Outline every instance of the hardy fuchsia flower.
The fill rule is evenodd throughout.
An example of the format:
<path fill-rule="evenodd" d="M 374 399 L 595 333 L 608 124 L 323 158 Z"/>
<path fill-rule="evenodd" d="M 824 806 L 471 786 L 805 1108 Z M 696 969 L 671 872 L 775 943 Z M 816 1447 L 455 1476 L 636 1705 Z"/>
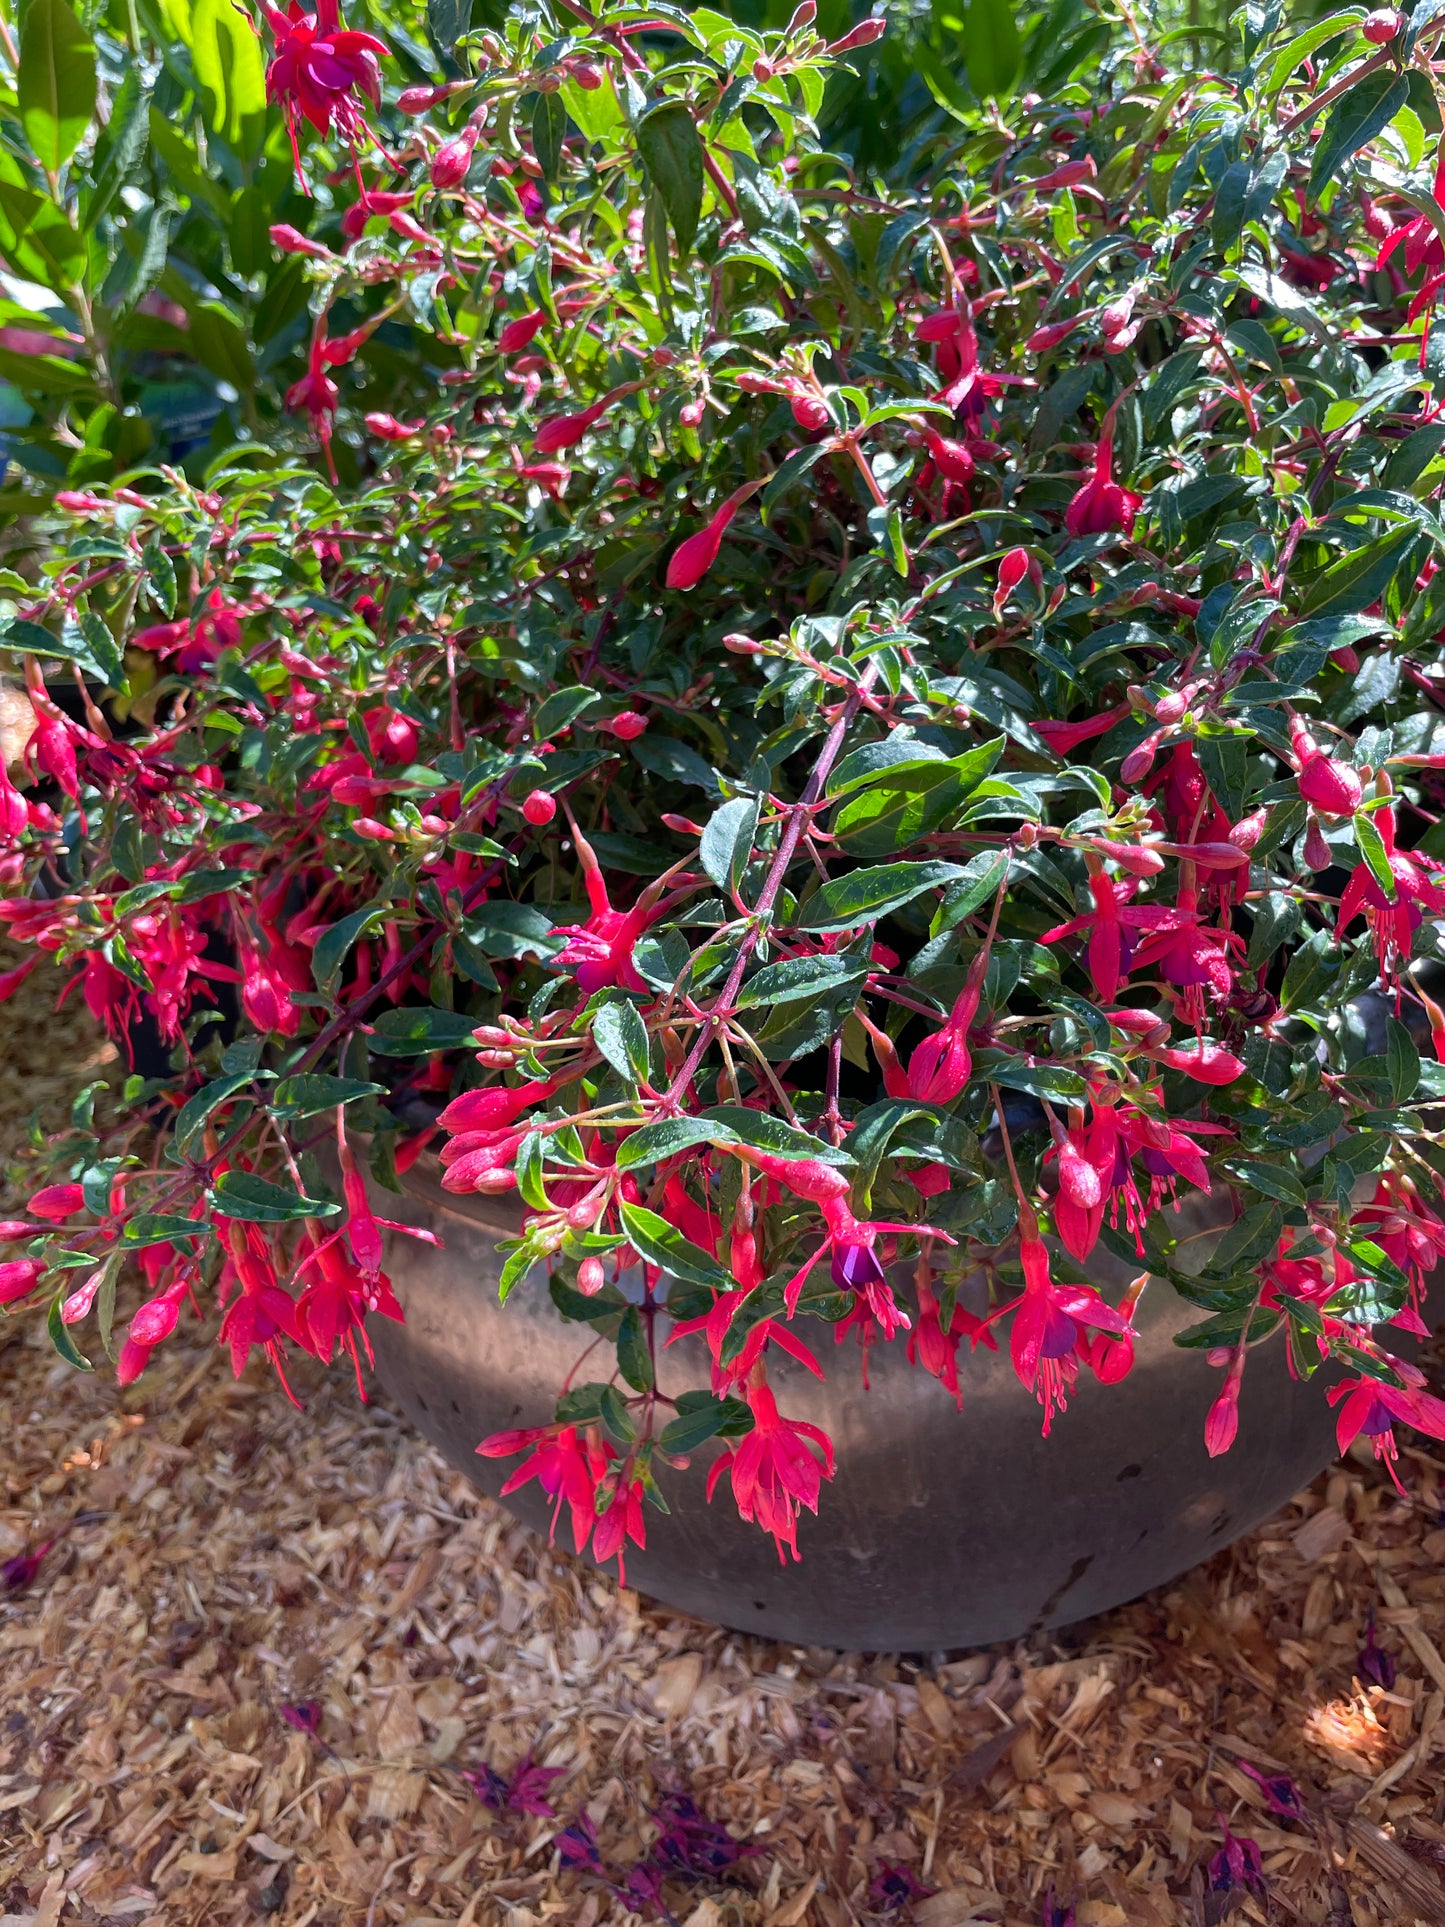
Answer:
<path fill-rule="evenodd" d="M 304 184 L 297 141 L 298 119 L 305 119 L 322 135 L 336 125 L 354 146 L 367 129 L 355 97 L 358 93 L 376 105 L 380 98 L 379 59 L 387 54 L 386 44 L 367 33 L 341 28 L 336 0 L 318 0 L 315 14 L 306 14 L 295 0 L 284 14 L 262 0 L 262 13 L 273 36 L 274 52 L 266 73 L 267 98 L 282 105 L 291 139 L 298 177 Z"/>

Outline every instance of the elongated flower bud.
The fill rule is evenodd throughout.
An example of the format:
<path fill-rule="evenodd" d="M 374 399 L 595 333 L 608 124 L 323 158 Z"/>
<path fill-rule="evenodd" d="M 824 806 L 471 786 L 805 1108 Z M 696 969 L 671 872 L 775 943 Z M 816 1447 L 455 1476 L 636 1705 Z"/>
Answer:
<path fill-rule="evenodd" d="M 539 308 L 523 316 L 514 318 L 506 323 L 499 333 L 497 345 L 501 353 L 508 354 L 519 352 L 529 344 L 546 324 L 548 318 L 544 309 Z"/>
<path fill-rule="evenodd" d="M 674 552 L 667 568 L 666 585 L 672 589 L 691 589 L 708 572 L 719 552 L 723 536 L 741 506 L 762 484 L 759 479 L 745 484 L 727 498 L 704 528 L 682 542 Z"/>

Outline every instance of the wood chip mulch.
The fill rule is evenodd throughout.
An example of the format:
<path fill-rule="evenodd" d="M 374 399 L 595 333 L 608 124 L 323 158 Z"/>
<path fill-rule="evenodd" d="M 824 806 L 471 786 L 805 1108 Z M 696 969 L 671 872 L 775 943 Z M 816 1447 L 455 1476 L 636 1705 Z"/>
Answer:
<path fill-rule="evenodd" d="M 1 1565 L 0 1710 L 0 1927 L 106 1921 L 153 1927 L 250 1922 L 277 1927 L 594 1927 L 670 1917 L 691 1927 L 825 1927 L 890 1918 L 929 1927 L 1032 1927 L 1075 1902 L 1078 1927 L 1205 1927 L 1222 1920 L 1445 1927 L 1445 1591 L 1444 1458 L 1406 1446 L 1403 1502 L 1367 1458 L 1332 1470 L 1257 1533 L 1174 1585 L 1066 1634 L 965 1656 L 841 1655 L 748 1639 L 654 1607 L 542 1542 L 468 1487 L 379 1399 L 363 1408 L 345 1378 L 297 1370 L 298 1413 L 258 1371 L 234 1383 L 208 1332 L 177 1336 L 130 1392 L 62 1365 L 32 1317 L 0 1320 L 0 1563 L 44 1552 L 37 1567 Z M 681 1795 L 748 1850 L 700 1858 L 657 1868 Z M 1209 1870 L 1228 1830 L 1262 1855 L 1262 1891 L 1216 1889 Z M 1395 1676 L 1389 1691 L 1360 1664 L 1370 1612 Z M 21 1113 L 12 1089 L 0 1121 L 0 1154 L 14 1152 Z M 1283 1813 L 1260 1783 L 1288 1775 Z M 604 1874 L 584 1862 L 589 1821 Z"/>

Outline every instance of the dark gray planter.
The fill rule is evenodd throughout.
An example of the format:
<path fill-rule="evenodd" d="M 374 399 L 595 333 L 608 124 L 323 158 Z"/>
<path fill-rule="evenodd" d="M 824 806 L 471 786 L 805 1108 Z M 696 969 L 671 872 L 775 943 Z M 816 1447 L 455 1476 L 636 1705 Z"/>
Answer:
<path fill-rule="evenodd" d="M 1048 1441 L 1040 1438 L 1040 1409 L 1015 1379 L 1006 1351 L 962 1355 L 963 1414 L 937 1382 L 907 1364 L 901 1342 L 873 1348 L 867 1392 L 852 1350 L 834 1352 L 831 1332 L 814 1326 L 812 1337 L 831 1374 L 824 1385 L 785 1357 L 769 1357 L 781 1410 L 826 1428 L 837 1446 L 838 1474 L 798 1530 L 802 1564 L 781 1567 L 771 1540 L 738 1518 L 725 1485 L 710 1506 L 703 1492 L 713 1447 L 703 1447 L 685 1473 L 659 1473 L 671 1514 L 647 1508 L 647 1550 L 627 1549 L 627 1581 L 670 1606 L 746 1631 L 816 1645 L 872 1650 L 933 1650 L 990 1642 L 1076 1621 L 1130 1599 L 1184 1571 L 1250 1529 L 1310 1480 L 1334 1455 L 1333 1420 L 1319 1383 L 1297 1384 L 1288 1376 L 1282 1340 L 1250 1358 L 1235 1449 L 1213 1462 L 1203 1449 L 1203 1418 L 1223 1378 L 1201 1355 L 1174 1347 L 1172 1335 L 1198 1315 L 1158 1284 L 1144 1295 L 1135 1369 L 1121 1385 L 1099 1386 L 1087 1371 Z M 387 1263 L 408 1322 L 370 1321 L 380 1379 L 420 1430 L 480 1488 L 495 1496 L 516 1462 L 478 1458 L 477 1441 L 496 1430 L 549 1422 L 558 1390 L 587 1340 L 557 1315 L 539 1276 L 526 1281 L 499 1307 L 497 1240 L 515 1230 L 516 1218 L 498 1202 L 442 1193 L 436 1161 L 423 1158 L 408 1176 L 406 1204 L 386 1195 L 386 1214 L 430 1227 L 446 1241 L 444 1251 L 392 1234 Z M 706 1353 L 695 1343 L 665 1353 L 664 1388 L 669 1394 L 706 1384 Z M 535 1482 L 508 1498 L 516 1515 L 546 1533 L 551 1507 Z M 1100 1251 L 1097 1282 L 1108 1292 L 1126 1282 L 1126 1269 Z M 1199 1198 L 1189 1207 L 1201 1231 L 1219 1207 Z M 572 1549 L 565 1515 L 557 1541 Z"/>

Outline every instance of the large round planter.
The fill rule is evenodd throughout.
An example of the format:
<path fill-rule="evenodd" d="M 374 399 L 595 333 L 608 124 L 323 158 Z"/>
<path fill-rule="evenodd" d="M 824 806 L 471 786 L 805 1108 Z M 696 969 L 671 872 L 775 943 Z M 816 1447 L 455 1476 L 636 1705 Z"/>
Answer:
<path fill-rule="evenodd" d="M 725 1486 L 711 1505 L 703 1493 L 714 1446 L 701 1449 L 685 1472 L 659 1471 L 670 1514 L 647 1508 L 647 1550 L 627 1548 L 627 1582 L 672 1607 L 742 1630 L 818 1646 L 925 1652 L 990 1642 L 1076 1621 L 1125 1601 L 1183 1572 L 1251 1528 L 1311 1479 L 1334 1456 L 1333 1421 L 1320 1385 L 1292 1381 L 1280 1341 L 1264 1346 L 1245 1375 L 1237 1446 L 1216 1461 L 1203 1448 L 1204 1416 L 1222 1381 L 1201 1354 L 1174 1346 L 1174 1333 L 1199 1316 L 1157 1285 L 1144 1297 L 1134 1371 L 1120 1385 L 1100 1386 L 1087 1371 L 1048 1440 L 1040 1436 L 1040 1409 L 1018 1383 L 1006 1354 L 981 1350 L 961 1360 L 962 1414 L 939 1383 L 906 1362 L 902 1343 L 873 1347 L 867 1391 L 852 1348 L 830 1359 L 826 1385 L 783 1356 L 768 1361 L 781 1410 L 825 1428 L 837 1445 L 837 1475 L 798 1532 L 802 1564 L 780 1564 L 771 1539 L 739 1519 Z M 477 1457 L 477 1441 L 494 1431 L 551 1421 L 556 1393 L 586 1345 L 585 1334 L 558 1316 L 539 1274 L 519 1285 L 504 1308 L 498 1304 L 496 1240 L 515 1232 L 517 1217 L 498 1201 L 444 1194 L 436 1161 L 424 1158 L 408 1175 L 405 1205 L 388 1195 L 385 1213 L 436 1230 L 445 1249 L 392 1234 L 387 1262 L 407 1323 L 369 1322 L 381 1381 L 416 1425 L 477 1486 L 495 1496 L 516 1462 Z M 705 1353 L 694 1343 L 665 1353 L 663 1388 L 672 1395 L 707 1383 Z M 507 1498 L 513 1513 L 545 1533 L 551 1504 L 532 1482 Z M 1095 1279 L 1106 1291 L 1126 1282 L 1127 1269 L 1100 1252 Z M 1188 1208 L 1201 1231 L 1210 1224 L 1211 1202 L 1199 1198 Z M 815 1326 L 810 1339 L 832 1345 L 828 1328 Z M 571 1548 L 565 1511 L 558 1541 Z"/>

